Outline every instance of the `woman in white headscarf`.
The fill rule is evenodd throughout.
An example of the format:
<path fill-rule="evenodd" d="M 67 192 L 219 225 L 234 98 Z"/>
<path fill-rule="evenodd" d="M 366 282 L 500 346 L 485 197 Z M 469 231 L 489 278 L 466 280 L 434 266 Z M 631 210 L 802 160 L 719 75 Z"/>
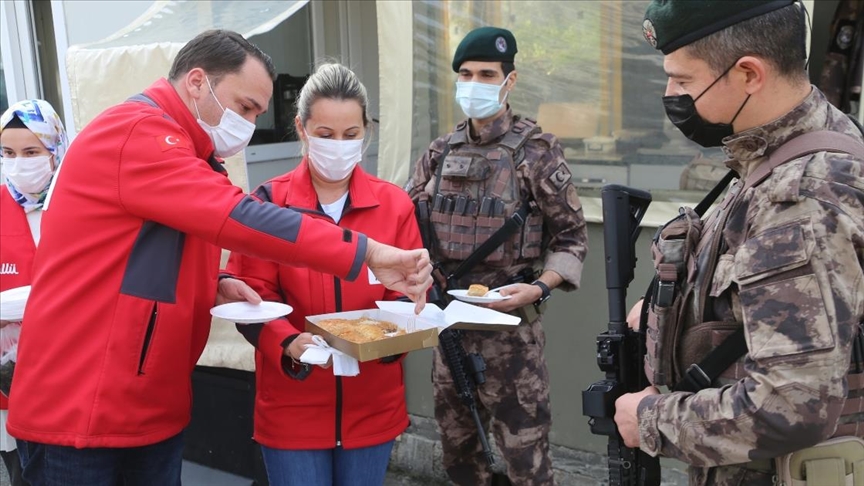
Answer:
<path fill-rule="evenodd" d="M 26 286 L 31 283 L 34 257 L 40 234 L 41 215 L 50 185 L 68 147 L 68 141 L 61 119 L 50 104 L 43 100 L 25 100 L 12 105 L 0 118 L 0 239 L 0 291 Z M 6 431 L 7 397 L 11 383 L 11 369 L 13 369 L 21 318 L 17 316 L 10 317 L 0 313 L 0 453 L 14 486 L 27 485 L 23 479 L 15 441 Z"/>

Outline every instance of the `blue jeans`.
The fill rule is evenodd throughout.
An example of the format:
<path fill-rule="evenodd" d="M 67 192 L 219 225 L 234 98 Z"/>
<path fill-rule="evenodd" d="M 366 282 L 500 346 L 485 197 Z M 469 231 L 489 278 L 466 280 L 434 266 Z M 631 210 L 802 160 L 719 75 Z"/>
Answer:
<path fill-rule="evenodd" d="M 384 481 L 394 440 L 380 445 L 355 449 L 344 449 L 340 447 L 322 450 L 290 450 L 261 447 L 270 486 L 381 486 Z"/>
<path fill-rule="evenodd" d="M 73 447 L 51 445 L 17 440 L 19 454 L 23 468 L 23 478 L 33 486 L 180 486 L 183 444 L 183 433 L 153 445 L 129 448 L 93 448 L 77 449 Z"/>

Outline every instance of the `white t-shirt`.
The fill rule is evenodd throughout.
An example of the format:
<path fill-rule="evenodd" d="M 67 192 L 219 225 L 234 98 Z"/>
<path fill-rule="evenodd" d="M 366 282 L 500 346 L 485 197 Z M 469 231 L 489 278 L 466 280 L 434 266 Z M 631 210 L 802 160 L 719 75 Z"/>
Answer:
<path fill-rule="evenodd" d="M 341 218 L 348 195 L 347 191 L 344 195 L 337 200 L 331 203 L 321 205 L 324 212 L 334 220 L 338 224 Z"/>

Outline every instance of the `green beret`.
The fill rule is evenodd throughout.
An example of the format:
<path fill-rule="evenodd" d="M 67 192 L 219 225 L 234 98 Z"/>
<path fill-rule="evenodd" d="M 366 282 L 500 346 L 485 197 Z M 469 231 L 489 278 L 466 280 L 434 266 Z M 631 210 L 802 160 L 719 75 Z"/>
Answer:
<path fill-rule="evenodd" d="M 652 0 L 646 12 L 643 24 L 643 35 L 652 46 L 667 54 L 698 40 L 742 21 L 750 19 L 793 4 L 797 0 Z"/>
<path fill-rule="evenodd" d="M 515 37 L 509 30 L 495 27 L 482 27 L 469 32 L 457 47 L 452 64 L 453 71 L 457 72 L 464 61 L 514 62 L 517 49 Z"/>

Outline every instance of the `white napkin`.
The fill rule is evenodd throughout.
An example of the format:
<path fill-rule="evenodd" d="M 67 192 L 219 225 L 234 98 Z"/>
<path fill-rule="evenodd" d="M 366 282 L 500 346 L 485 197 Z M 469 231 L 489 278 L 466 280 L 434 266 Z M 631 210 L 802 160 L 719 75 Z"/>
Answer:
<path fill-rule="evenodd" d="M 309 344 L 305 345 L 306 349 L 300 358 L 301 362 L 314 365 L 325 365 L 332 356 L 333 362 L 333 372 L 335 376 L 355 376 L 359 374 L 359 362 L 354 358 L 336 349 L 329 346 L 321 336 L 316 335 L 312 337 L 315 344 Z"/>
<path fill-rule="evenodd" d="M 0 366 L 10 361 L 17 361 L 17 348 L 19 336 L 20 334 L 21 324 L 17 322 L 6 326 L 0 331 Z"/>

